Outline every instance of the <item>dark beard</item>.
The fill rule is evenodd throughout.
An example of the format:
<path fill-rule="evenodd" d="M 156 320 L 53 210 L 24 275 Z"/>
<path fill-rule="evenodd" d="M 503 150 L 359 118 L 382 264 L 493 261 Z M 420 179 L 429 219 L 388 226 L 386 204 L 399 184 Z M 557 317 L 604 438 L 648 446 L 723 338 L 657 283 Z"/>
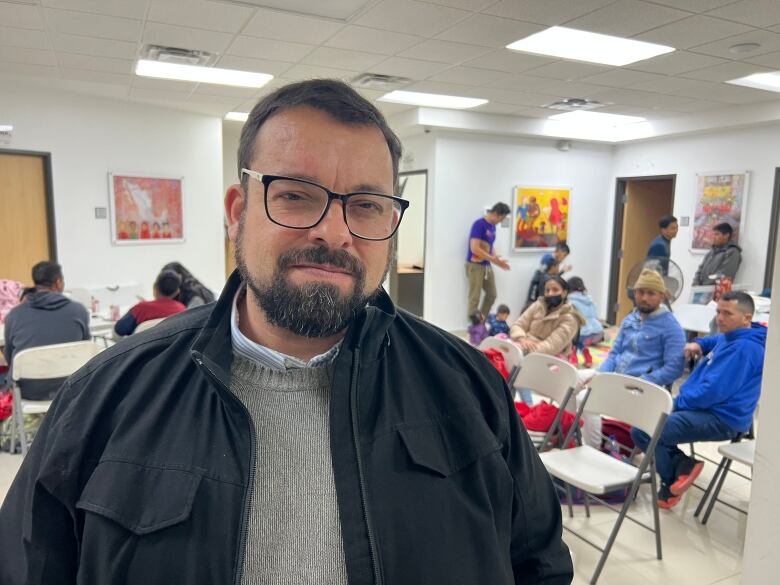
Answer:
<path fill-rule="evenodd" d="M 254 294 L 255 300 L 269 323 L 303 337 L 316 338 L 333 336 L 346 328 L 356 315 L 375 295 L 379 289 L 368 295 L 365 291 L 365 269 L 362 263 L 344 250 L 333 250 L 325 247 L 292 249 L 281 254 L 277 260 L 277 265 L 269 283 L 262 283 L 255 279 L 249 271 L 242 253 L 243 220 L 242 216 L 235 248 L 236 264 L 244 281 Z M 317 264 L 329 264 L 349 271 L 356 280 L 351 294 L 343 295 L 337 286 L 325 283 L 294 284 L 289 281 L 286 272 L 289 267 L 302 262 Z"/>

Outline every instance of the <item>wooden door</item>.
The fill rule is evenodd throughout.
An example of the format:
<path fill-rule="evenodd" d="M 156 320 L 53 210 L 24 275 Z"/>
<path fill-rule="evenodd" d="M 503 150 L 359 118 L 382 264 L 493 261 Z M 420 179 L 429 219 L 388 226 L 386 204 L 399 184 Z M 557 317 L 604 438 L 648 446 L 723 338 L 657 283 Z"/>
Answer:
<path fill-rule="evenodd" d="M 0 252 L 0 278 L 16 280 L 31 286 L 31 268 L 36 263 L 45 260 L 52 260 L 52 243 L 50 239 L 49 212 L 46 185 L 46 170 L 44 156 L 0 152 L 0 233 L 3 237 L 3 248 Z"/>

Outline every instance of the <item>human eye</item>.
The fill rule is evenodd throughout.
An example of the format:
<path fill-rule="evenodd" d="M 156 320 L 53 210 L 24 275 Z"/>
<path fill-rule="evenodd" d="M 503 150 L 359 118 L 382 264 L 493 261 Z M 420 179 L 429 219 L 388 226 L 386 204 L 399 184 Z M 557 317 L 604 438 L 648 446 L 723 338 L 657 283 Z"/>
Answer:
<path fill-rule="evenodd" d="M 348 204 L 350 211 L 367 215 L 381 215 L 385 213 L 387 205 L 381 200 L 384 199 L 374 196 L 368 196 L 358 195 L 351 198 Z"/>

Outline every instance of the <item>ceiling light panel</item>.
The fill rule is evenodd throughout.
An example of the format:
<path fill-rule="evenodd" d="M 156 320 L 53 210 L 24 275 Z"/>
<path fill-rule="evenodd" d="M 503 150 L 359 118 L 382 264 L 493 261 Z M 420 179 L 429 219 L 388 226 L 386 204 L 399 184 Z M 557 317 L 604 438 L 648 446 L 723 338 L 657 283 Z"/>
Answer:
<path fill-rule="evenodd" d="M 775 92 L 780 92 L 780 71 L 775 72 L 759 73 L 727 81 L 726 83 L 757 89 Z"/>
<path fill-rule="evenodd" d="M 465 109 L 472 108 L 489 102 L 485 99 L 465 97 L 406 91 L 399 91 L 401 90 L 388 93 L 378 99 L 381 101 L 427 107 L 433 107 L 453 109 Z"/>
<path fill-rule="evenodd" d="M 673 47 L 563 27 L 555 26 L 509 44 L 507 48 L 512 50 L 567 59 L 616 66 L 623 66 L 674 51 Z"/>
<path fill-rule="evenodd" d="M 231 111 L 224 116 L 225 120 L 235 121 L 242 122 L 246 122 L 248 118 L 249 114 L 248 112 L 241 112 Z"/>
<path fill-rule="evenodd" d="M 183 81 L 242 87 L 259 88 L 268 83 L 274 77 L 268 74 L 220 68 L 195 66 L 146 60 L 137 61 L 135 72 L 137 76 Z"/>

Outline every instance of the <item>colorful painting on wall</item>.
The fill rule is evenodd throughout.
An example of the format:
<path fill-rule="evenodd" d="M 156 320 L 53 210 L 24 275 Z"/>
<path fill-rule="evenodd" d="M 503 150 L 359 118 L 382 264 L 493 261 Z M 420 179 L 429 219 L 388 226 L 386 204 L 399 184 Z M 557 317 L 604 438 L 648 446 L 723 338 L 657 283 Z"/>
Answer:
<path fill-rule="evenodd" d="M 566 241 L 569 227 L 569 214 L 571 199 L 571 187 L 536 187 L 516 186 L 513 190 L 513 233 L 512 252 L 535 251 L 554 248 L 557 243 Z"/>
<path fill-rule="evenodd" d="M 712 247 L 712 228 L 719 223 L 728 222 L 733 228 L 732 242 L 739 244 L 743 226 L 749 177 L 749 173 L 746 171 L 717 173 L 698 174 L 697 179 L 695 205 L 693 224 L 691 249 L 695 252 L 706 252 Z"/>
<path fill-rule="evenodd" d="M 182 178 L 154 177 L 109 173 L 110 213 L 112 240 L 115 245 L 179 243 L 184 242 Z"/>

